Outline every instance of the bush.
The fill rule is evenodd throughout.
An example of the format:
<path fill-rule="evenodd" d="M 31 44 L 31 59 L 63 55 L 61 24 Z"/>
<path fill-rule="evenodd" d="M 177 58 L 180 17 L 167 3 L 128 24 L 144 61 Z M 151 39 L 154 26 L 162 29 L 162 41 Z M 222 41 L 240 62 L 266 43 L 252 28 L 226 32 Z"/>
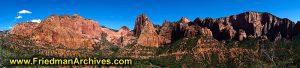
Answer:
<path fill-rule="evenodd" d="M 235 42 L 237 41 L 231 40 L 227 40 L 225 44 L 225 47 L 228 48 L 233 48 L 235 46 Z"/>
<path fill-rule="evenodd" d="M 114 52 L 115 53 L 116 53 L 120 50 L 119 46 L 112 45 L 111 47 L 110 45 L 110 50 Z"/>
<path fill-rule="evenodd" d="M 0 67 L 8 67 L 6 66 L 10 67 L 9 60 L 13 58 L 30 58 L 34 56 L 34 54 L 30 51 L 29 51 L 22 49 L 12 49 L 8 47 L 11 46 L 16 46 L 15 44 L 4 38 L 0 38 L 0 45 L 1 43 L 0 48 Z"/>
<path fill-rule="evenodd" d="M 198 36 L 196 37 L 189 38 L 188 40 L 187 40 L 184 48 L 186 49 L 184 50 L 193 50 L 191 49 L 195 48 L 196 44 L 197 46 L 198 39 L 201 37 Z"/>
<path fill-rule="evenodd" d="M 238 47 L 243 48 L 255 48 L 256 44 L 258 43 L 257 40 L 253 39 L 250 39 L 248 38 L 244 40 L 239 42 Z"/>
<path fill-rule="evenodd" d="M 107 37 L 107 33 L 103 32 L 102 31 L 101 38 L 101 45 L 107 45 L 108 41 L 106 38 Z"/>

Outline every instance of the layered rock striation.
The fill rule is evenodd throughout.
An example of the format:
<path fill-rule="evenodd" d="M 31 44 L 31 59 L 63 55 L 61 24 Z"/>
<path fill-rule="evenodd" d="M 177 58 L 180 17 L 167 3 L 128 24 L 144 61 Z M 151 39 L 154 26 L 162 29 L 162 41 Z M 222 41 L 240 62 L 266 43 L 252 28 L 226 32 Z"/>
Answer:
<path fill-rule="evenodd" d="M 165 21 L 162 26 L 157 27 L 159 28 L 154 28 L 154 27 L 148 18 L 144 15 L 139 16 L 136 21 L 134 32 L 136 36 L 140 37 L 140 35 L 145 36 L 146 34 L 147 38 L 152 38 L 152 40 L 146 39 L 141 39 L 138 41 L 151 42 L 156 42 L 155 47 L 158 43 L 159 46 L 162 45 L 171 43 L 176 41 L 185 37 L 194 37 L 199 35 L 203 35 L 212 36 L 216 39 L 220 41 L 221 40 L 242 40 L 250 37 L 253 38 L 263 38 L 267 39 L 271 41 L 276 41 L 277 39 L 275 38 L 286 38 L 288 39 L 295 35 L 299 34 L 298 23 L 295 27 L 295 23 L 286 18 L 280 18 L 266 12 L 247 12 L 235 15 L 218 18 L 205 18 L 203 21 L 201 18 L 197 18 L 193 21 L 191 21 L 184 17 L 178 21 L 176 22 L 171 22 Z M 140 34 L 144 31 L 144 35 Z M 152 25 L 145 25 L 147 24 L 151 23 L 150 24 Z M 159 33 L 155 33 L 156 30 Z M 142 27 L 147 27 L 145 28 L 140 28 Z M 156 39 L 158 40 L 153 40 Z"/>
<path fill-rule="evenodd" d="M 92 20 L 88 20 L 79 16 L 76 14 L 75 14 L 72 16 L 62 15 L 64 16 L 57 16 L 54 14 L 43 20 L 42 19 L 41 23 L 27 22 L 22 22 L 18 24 L 16 24 L 10 32 L 10 34 L 13 34 L 21 36 L 26 36 L 30 37 L 39 45 L 48 45 L 52 44 L 59 45 L 63 45 L 64 47 L 71 48 L 92 48 L 92 47 L 95 42 L 94 40 L 97 40 L 101 35 L 102 30 L 101 29 L 98 24 L 99 23 Z"/>

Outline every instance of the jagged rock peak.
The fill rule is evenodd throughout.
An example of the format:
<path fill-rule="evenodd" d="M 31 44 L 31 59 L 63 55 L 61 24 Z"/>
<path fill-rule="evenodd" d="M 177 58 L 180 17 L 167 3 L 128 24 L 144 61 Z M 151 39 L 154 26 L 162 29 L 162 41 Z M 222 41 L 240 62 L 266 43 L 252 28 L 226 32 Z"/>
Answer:
<path fill-rule="evenodd" d="M 173 24 L 173 23 L 166 20 L 165 20 L 162 25 L 162 27 L 166 27 L 174 25 Z"/>
<path fill-rule="evenodd" d="M 77 14 L 73 14 L 73 16 L 80 16 Z"/>
<path fill-rule="evenodd" d="M 179 21 L 179 22 L 184 23 L 190 22 L 190 19 L 189 21 L 186 17 L 182 17 Z"/>
<path fill-rule="evenodd" d="M 204 21 L 200 18 L 196 18 L 194 21 L 194 22 L 199 23 L 199 22 L 203 22 Z"/>
<path fill-rule="evenodd" d="M 147 24 L 152 24 L 148 18 L 148 17 L 143 14 L 139 15 L 141 16 L 138 16 L 135 22 L 134 31 L 133 29 L 134 35 L 135 36 L 139 37 L 137 36 L 139 36 L 141 32 L 143 27 Z"/>
<path fill-rule="evenodd" d="M 120 29 L 131 30 L 126 26 L 122 26 Z"/>

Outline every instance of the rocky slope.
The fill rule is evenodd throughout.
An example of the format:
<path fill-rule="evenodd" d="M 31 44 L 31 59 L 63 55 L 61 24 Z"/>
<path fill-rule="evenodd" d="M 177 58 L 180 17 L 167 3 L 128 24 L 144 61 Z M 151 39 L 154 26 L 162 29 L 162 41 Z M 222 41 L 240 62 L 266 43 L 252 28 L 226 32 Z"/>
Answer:
<path fill-rule="evenodd" d="M 294 34 L 292 35 L 296 35 L 300 34 L 300 21 L 298 21 L 296 25 L 294 27 Z"/>

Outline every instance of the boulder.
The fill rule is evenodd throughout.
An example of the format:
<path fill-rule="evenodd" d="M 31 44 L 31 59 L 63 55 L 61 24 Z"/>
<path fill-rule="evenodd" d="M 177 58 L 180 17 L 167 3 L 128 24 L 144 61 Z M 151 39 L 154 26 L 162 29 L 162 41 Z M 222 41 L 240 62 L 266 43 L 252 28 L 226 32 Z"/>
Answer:
<path fill-rule="evenodd" d="M 240 29 L 238 33 L 240 34 L 238 34 L 239 38 L 239 41 L 241 41 L 245 39 L 246 37 L 247 39 L 247 36 L 244 30 Z"/>

